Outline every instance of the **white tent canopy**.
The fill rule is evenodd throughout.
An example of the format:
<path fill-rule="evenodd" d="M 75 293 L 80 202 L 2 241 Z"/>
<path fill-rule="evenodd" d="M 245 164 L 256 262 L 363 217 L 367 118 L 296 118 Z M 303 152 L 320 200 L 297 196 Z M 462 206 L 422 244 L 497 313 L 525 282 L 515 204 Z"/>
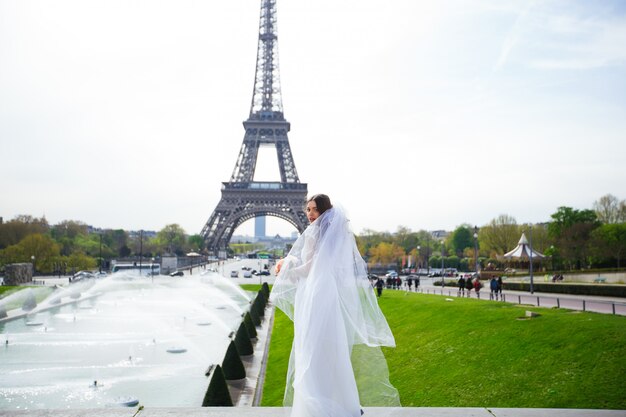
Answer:
<path fill-rule="evenodd" d="M 542 259 L 546 257 L 546 256 L 536 251 L 531 248 L 526 237 L 523 232 L 521 237 L 516 248 L 505 254 L 503 256 L 508 259 L 513 258 L 526 258 L 530 259 L 532 250 L 532 259 Z"/>

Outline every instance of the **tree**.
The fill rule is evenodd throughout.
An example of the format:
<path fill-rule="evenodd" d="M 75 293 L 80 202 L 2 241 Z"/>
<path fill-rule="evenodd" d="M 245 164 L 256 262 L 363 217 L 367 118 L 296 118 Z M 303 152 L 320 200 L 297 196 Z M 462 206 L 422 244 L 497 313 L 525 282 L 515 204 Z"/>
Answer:
<path fill-rule="evenodd" d="M 401 247 L 394 243 L 381 242 L 377 246 L 370 249 L 370 263 L 376 263 L 385 264 L 396 263 L 405 253 Z"/>
<path fill-rule="evenodd" d="M 51 227 L 50 233 L 53 239 L 61 245 L 61 255 L 68 256 L 77 251 L 86 252 L 84 245 L 88 245 L 88 229 L 87 225 L 79 221 L 69 220 L 65 220 Z"/>
<path fill-rule="evenodd" d="M 581 268 L 588 257 L 589 253 L 589 241 L 592 231 L 598 227 L 600 223 L 594 211 L 587 209 L 583 210 L 579 210 L 563 206 L 558 208 L 557 212 L 551 215 L 553 221 L 548 224 L 548 236 L 556 241 L 559 255 L 570 268 Z"/>
<path fill-rule="evenodd" d="M 13 219 L 5 223 L 0 223 L 0 249 L 17 244 L 30 234 L 44 234 L 48 232 L 49 228 L 47 220 L 43 217 L 39 219 L 29 215 L 18 215 Z"/>
<path fill-rule="evenodd" d="M 371 229 L 364 229 L 361 235 L 357 236 L 357 245 L 363 256 L 367 256 L 370 252 L 370 249 L 378 245 L 383 242 L 391 243 L 394 240 L 391 234 L 387 232 L 377 232 Z"/>
<path fill-rule="evenodd" d="M 130 250 L 128 246 L 128 242 L 129 238 L 127 232 L 121 229 L 114 230 L 106 230 L 102 240 L 110 247 L 113 252 L 118 254 L 123 257 L 130 255 Z"/>
<path fill-rule="evenodd" d="M 188 240 L 188 244 L 191 250 L 198 252 L 200 252 L 204 245 L 204 240 L 201 235 L 197 234 L 189 236 Z"/>
<path fill-rule="evenodd" d="M 486 225 L 481 227 L 478 234 L 479 245 L 481 249 L 487 252 L 491 255 L 502 255 L 515 247 L 519 240 L 521 233 L 514 217 L 505 214 L 501 214 L 497 218 L 493 219 Z"/>
<path fill-rule="evenodd" d="M 51 227 L 51 234 L 54 239 L 58 240 L 64 237 L 68 238 L 73 239 L 80 235 L 88 235 L 88 226 L 84 223 L 79 221 L 69 220 L 65 220 Z"/>
<path fill-rule="evenodd" d="M 177 224 L 171 224 L 167 225 L 157 233 L 157 239 L 160 244 L 165 248 L 168 253 L 172 253 L 183 254 L 186 241 L 184 229 Z"/>
<path fill-rule="evenodd" d="M 73 253 L 68 257 L 67 266 L 75 271 L 96 269 L 97 265 L 97 261 L 93 258 L 88 256 L 81 253 Z"/>
<path fill-rule="evenodd" d="M 60 248 L 51 238 L 46 235 L 38 234 L 30 234 L 24 238 L 18 244 L 7 247 L 2 253 L 3 263 L 33 262 L 33 256 L 35 270 L 41 272 L 48 272 L 52 271 L 52 265 L 58 257 L 60 253 Z"/>
<path fill-rule="evenodd" d="M 459 256 L 461 256 L 466 248 L 474 247 L 473 232 L 470 228 L 472 226 L 466 225 L 461 225 L 454 230 L 450 238 L 450 245 L 452 250 Z"/>
<path fill-rule="evenodd" d="M 579 210 L 568 207 L 562 206 L 558 208 L 557 212 L 551 215 L 553 221 L 548 224 L 548 233 L 551 238 L 558 238 L 562 235 L 564 230 L 572 226 L 577 223 L 583 223 L 598 224 L 598 220 L 594 211 L 587 209 L 583 210 Z"/>
<path fill-rule="evenodd" d="M 600 258 L 606 258 L 607 255 L 616 259 L 617 263 L 617 268 L 621 268 L 621 260 L 626 253 L 626 223 L 619 223 L 617 224 L 603 224 L 592 232 L 592 242 L 594 254 Z"/>
<path fill-rule="evenodd" d="M 626 203 L 624 200 L 620 201 L 616 197 L 611 194 L 608 194 L 601 197 L 600 199 L 593 203 L 593 209 L 598 219 L 603 223 L 613 224 L 626 222 Z"/>
<path fill-rule="evenodd" d="M 393 241 L 405 251 L 403 252 L 409 252 L 413 249 L 418 245 L 419 239 L 418 234 L 413 232 L 408 228 L 403 226 L 399 226 L 396 232 L 393 237 Z"/>

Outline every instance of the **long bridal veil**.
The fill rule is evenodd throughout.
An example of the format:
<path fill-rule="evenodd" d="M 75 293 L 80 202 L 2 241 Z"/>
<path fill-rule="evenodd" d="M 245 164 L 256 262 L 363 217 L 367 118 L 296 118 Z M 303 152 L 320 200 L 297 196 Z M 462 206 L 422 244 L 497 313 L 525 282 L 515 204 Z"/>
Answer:
<path fill-rule="evenodd" d="M 380 346 L 395 347 L 395 340 L 379 307 L 372 287 L 367 277 L 366 265 L 359 253 L 347 218 L 341 208 L 335 207 L 325 212 L 309 226 L 296 242 L 285 260 L 273 287 L 270 300 L 294 321 L 294 339 L 289 364 L 284 404 L 292 407 L 293 416 L 360 416 L 359 404 L 365 406 L 400 406 L 398 391 L 390 384 L 386 360 Z"/>

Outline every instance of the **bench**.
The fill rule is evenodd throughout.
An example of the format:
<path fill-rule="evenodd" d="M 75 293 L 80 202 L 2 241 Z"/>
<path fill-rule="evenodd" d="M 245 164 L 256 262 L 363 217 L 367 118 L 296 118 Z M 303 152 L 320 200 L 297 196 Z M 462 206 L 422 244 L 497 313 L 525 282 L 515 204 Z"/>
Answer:
<path fill-rule="evenodd" d="M 606 282 L 606 278 L 604 277 L 600 277 L 600 276 L 596 278 L 595 278 L 593 282 L 596 283 L 604 283 Z"/>

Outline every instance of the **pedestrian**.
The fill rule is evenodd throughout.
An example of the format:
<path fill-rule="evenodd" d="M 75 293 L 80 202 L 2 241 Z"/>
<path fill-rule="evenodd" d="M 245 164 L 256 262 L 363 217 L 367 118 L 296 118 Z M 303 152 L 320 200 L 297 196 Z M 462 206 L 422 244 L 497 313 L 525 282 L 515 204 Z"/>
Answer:
<path fill-rule="evenodd" d="M 457 297 L 465 296 L 465 280 L 464 275 L 461 275 L 457 282 L 458 284 L 458 292 Z"/>
<path fill-rule="evenodd" d="M 465 287 L 467 291 L 467 297 L 469 298 L 471 295 L 471 291 L 473 287 L 471 276 L 468 276 L 466 279 Z"/>
<path fill-rule="evenodd" d="M 408 291 L 412 291 L 413 279 L 410 275 L 406 281 L 408 287 Z"/>
<path fill-rule="evenodd" d="M 502 277 L 500 276 L 498 276 L 497 281 L 497 292 L 499 295 L 501 301 L 505 301 L 503 299 L 502 291 L 503 285 Z"/>
<path fill-rule="evenodd" d="M 379 277 L 376 281 L 375 286 L 377 291 L 377 295 L 379 298 L 382 294 L 383 290 L 383 288 L 385 285 L 382 279 L 380 278 Z"/>
<path fill-rule="evenodd" d="M 293 321 L 294 335 L 286 382 L 284 405 L 291 406 L 291 415 L 295 417 L 321 417 L 326 416 L 357 417 L 361 416 L 360 396 L 373 406 L 400 407 L 398 392 L 388 381 L 389 371 L 380 346 L 395 346 L 394 338 L 367 278 L 367 266 L 360 255 L 346 215 L 340 207 L 333 207 L 328 196 L 319 194 L 307 199 L 306 214 L 310 224 L 296 241 L 287 256 L 276 264 L 276 279 L 269 299 Z M 359 381 L 358 386 L 354 371 L 358 369 Z"/>
<path fill-rule="evenodd" d="M 476 276 L 473 281 L 473 285 L 477 298 L 479 298 L 479 292 L 482 287 L 482 285 L 478 277 L 479 276 Z"/>
<path fill-rule="evenodd" d="M 498 283 L 496 277 L 491 277 L 490 282 L 490 300 L 494 300 L 492 299 L 498 300 Z"/>

